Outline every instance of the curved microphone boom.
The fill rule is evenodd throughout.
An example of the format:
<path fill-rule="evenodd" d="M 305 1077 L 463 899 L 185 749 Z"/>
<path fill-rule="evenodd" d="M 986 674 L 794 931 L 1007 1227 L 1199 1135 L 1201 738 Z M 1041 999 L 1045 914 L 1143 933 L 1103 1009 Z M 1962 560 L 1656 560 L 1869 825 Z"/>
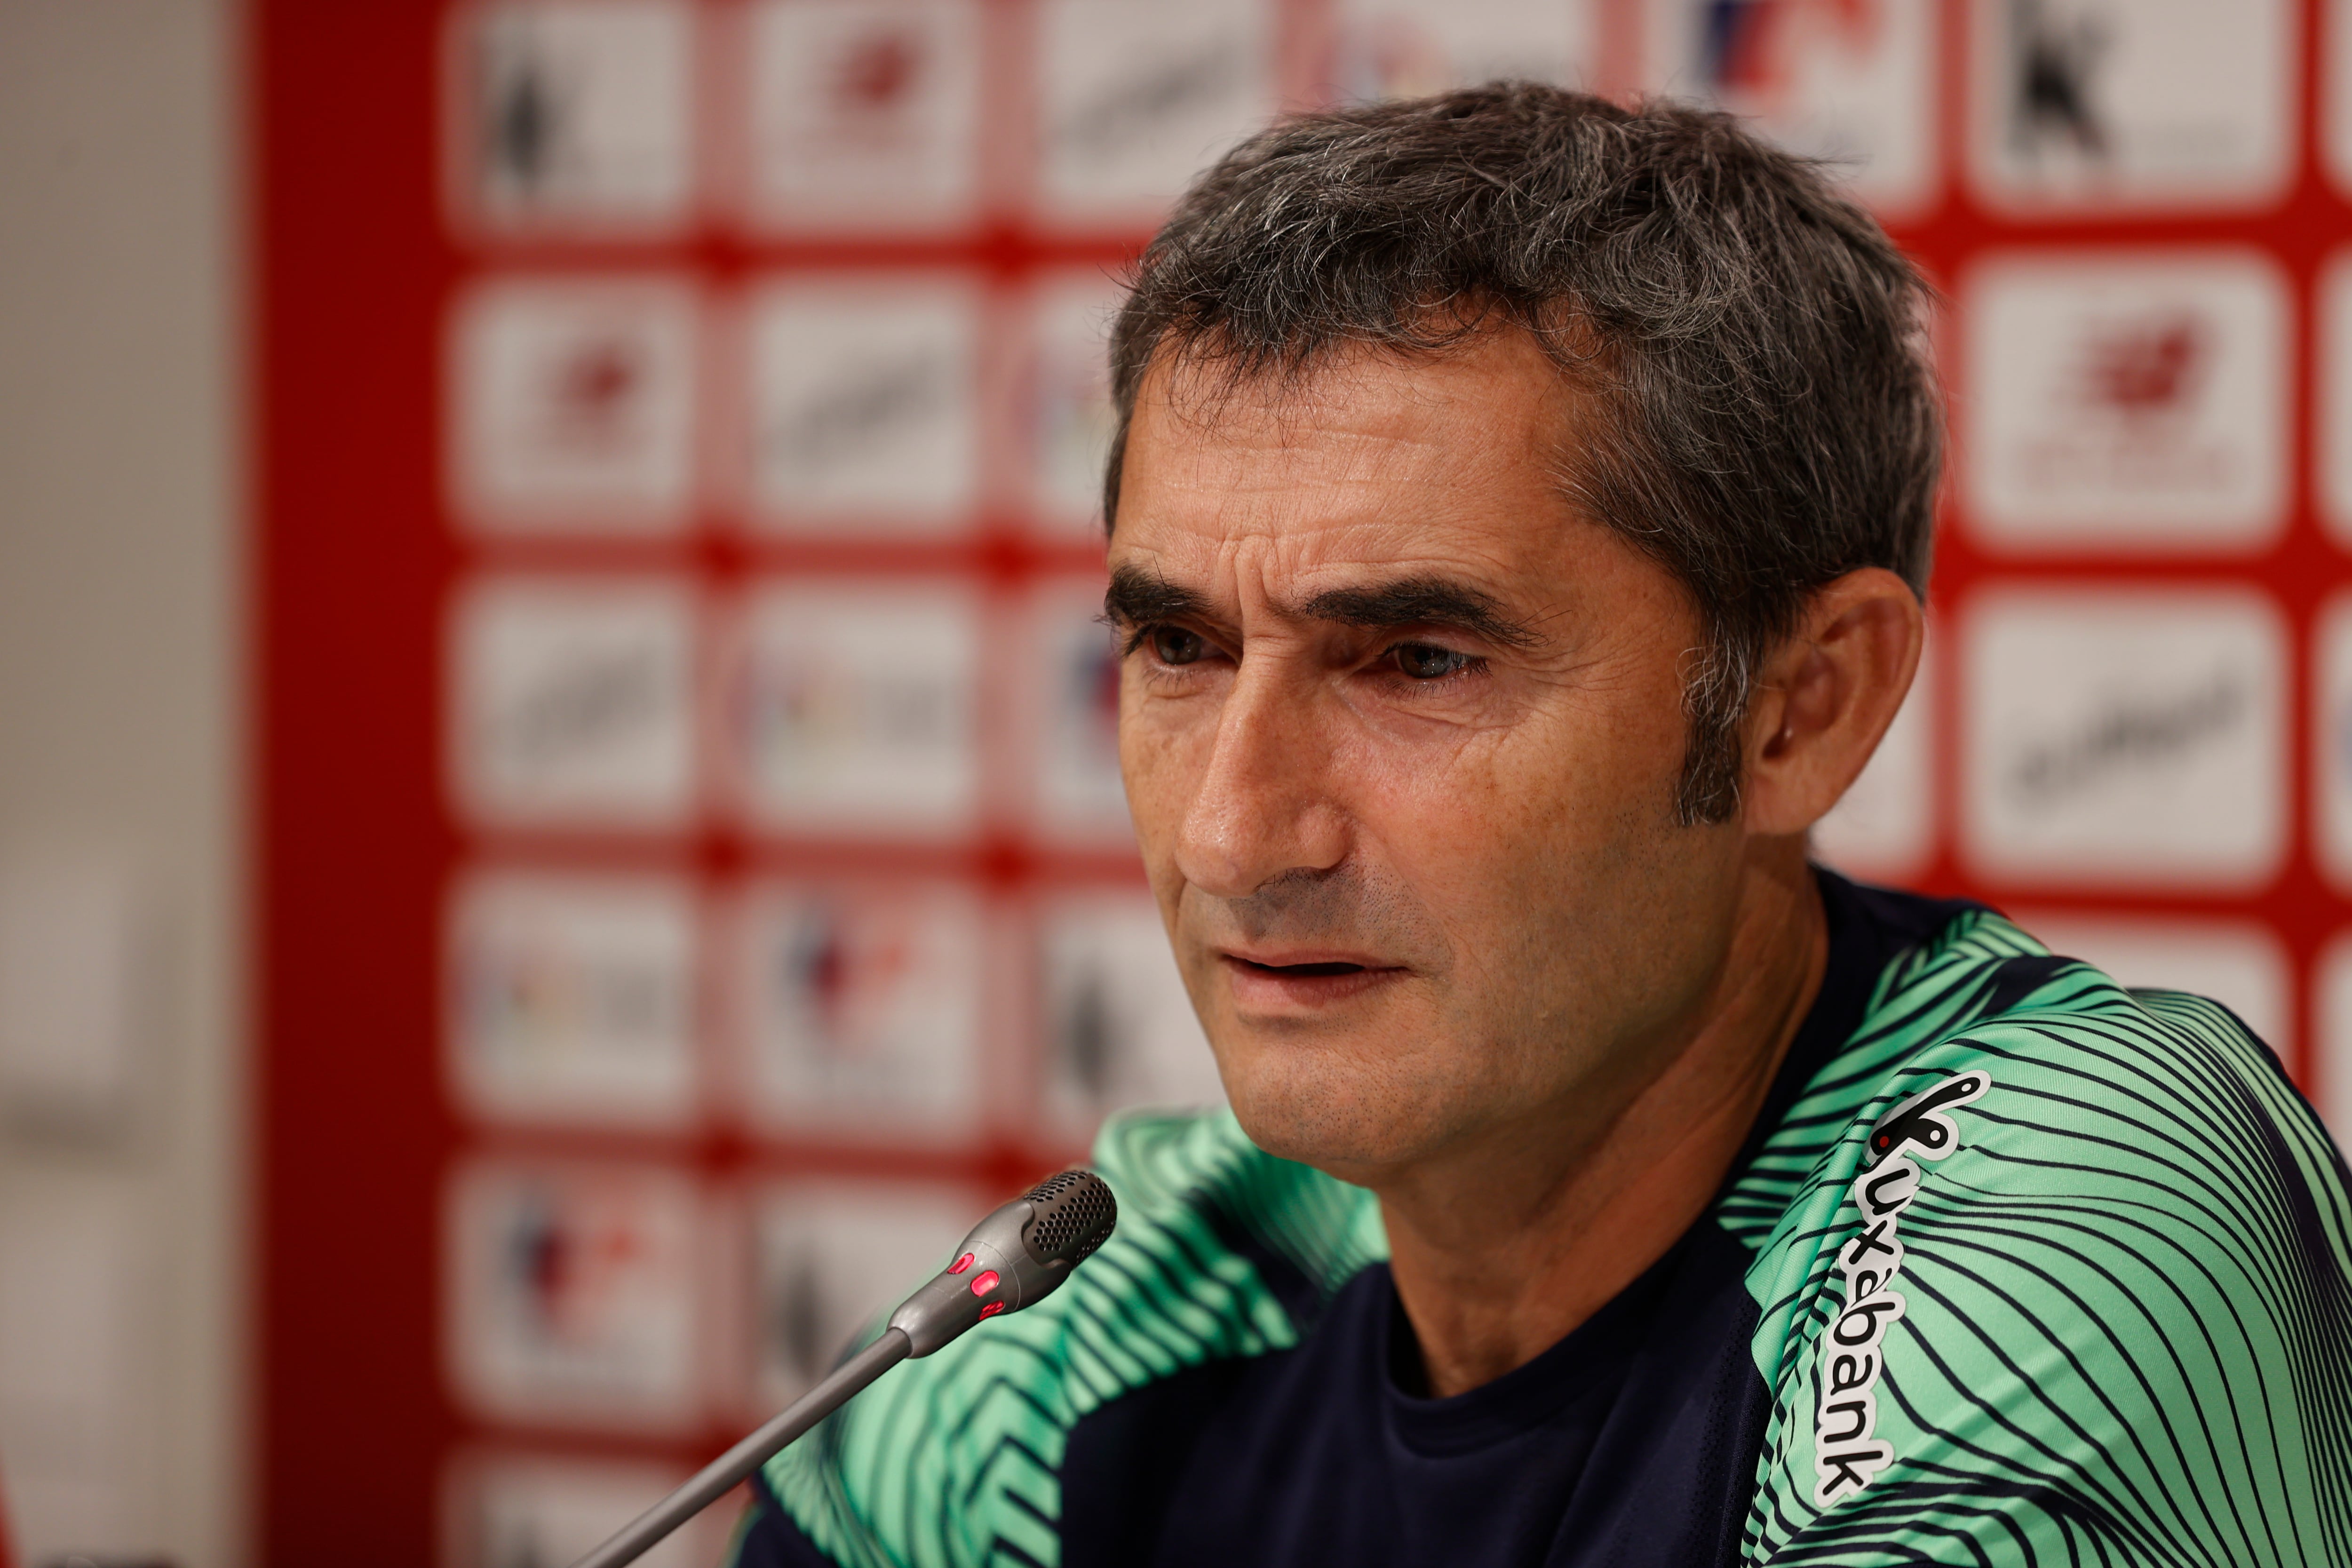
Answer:
<path fill-rule="evenodd" d="M 574 1564 L 574 1568 L 620 1568 L 642 1554 L 902 1359 L 930 1354 L 989 1317 L 1034 1304 L 1055 1290 L 1112 1233 L 1117 1205 L 1108 1184 L 1092 1172 L 1073 1168 L 1051 1177 L 987 1215 L 966 1236 L 950 1267 L 906 1300 L 891 1315 L 882 1333 L 795 1403 Z"/>

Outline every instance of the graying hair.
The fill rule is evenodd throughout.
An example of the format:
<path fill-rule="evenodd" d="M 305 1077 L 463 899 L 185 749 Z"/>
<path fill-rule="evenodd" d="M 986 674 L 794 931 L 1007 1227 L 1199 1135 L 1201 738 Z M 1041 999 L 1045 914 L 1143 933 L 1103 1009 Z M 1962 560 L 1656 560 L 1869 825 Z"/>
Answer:
<path fill-rule="evenodd" d="M 1231 386 L 1262 375 L 1305 376 L 1334 352 L 1363 344 L 1406 355 L 1442 353 L 1497 322 L 1530 332 L 1589 404 L 1591 424 L 1564 459 L 1563 493 L 1585 514 L 1618 530 L 1675 574 L 1693 595 L 1706 641 L 1686 655 L 1683 674 L 1689 732 L 1676 804 L 1686 824 L 1727 820 L 1739 805 L 1742 722 L 1762 660 L 1793 628 L 1811 592 L 1862 565 L 1891 568 L 1925 598 L 1941 448 L 1941 405 L 1921 331 L 1931 291 L 1874 220 L 1835 191 L 1818 165 L 1768 145 L 1726 115 L 1658 100 L 1630 108 L 1541 84 L 1501 82 L 1433 97 L 1293 117 L 1243 142 L 1197 180 L 1141 258 L 1112 333 L 1111 371 L 1118 425 L 1105 480 L 1105 517 L 1116 522 L 1125 440 L 1139 388 L 1157 354 L 1221 367 Z"/>

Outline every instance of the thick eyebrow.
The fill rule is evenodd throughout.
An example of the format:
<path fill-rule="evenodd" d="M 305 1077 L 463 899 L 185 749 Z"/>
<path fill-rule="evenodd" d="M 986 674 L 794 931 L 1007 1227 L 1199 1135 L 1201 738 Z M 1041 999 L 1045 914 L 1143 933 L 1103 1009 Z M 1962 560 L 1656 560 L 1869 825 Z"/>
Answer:
<path fill-rule="evenodd" d="M 1326 590 L 1308 598 L 1297 612 L 1307 617 L 1370 629 L 1413 625 L 1454 627 L 1499 647 L 1524 647 L 1541 640 L 1533 627 L 1505 614 L 1496 598 L 1482 590 L 1443 578 L 1424 576 L 1404 578 L 1372 585 Z"/>
<path fill-rule="evenodd" d="M 1192 590 L 1171 584 L 1156 574 L 1129 562 L 1113 569 L 1104 601 L 1104 619 L 1116 626 L 1143 626 L 1164 621 L 1207 617 L 1208 603 L 1204 596 Z"/>
<path fill-rule="evenodd" d="M 1482 590 L 1439 577 L 1421 575 L 1370 585 L 1325 590 L 1310 597 L 1294 612 L 1301 616 L 1369 629 L 1413 625 L 1454 627 L 1500 647 L 1525 647 L 1541 640 L 1534 628 L 1504 614 L 1495 597 Z M 1207 598 L 1130 563 L 1114 568 L 1105 597 L 1104 618 L 1115 626 L 1141 626 L 1170 620 L 1207 618 Z"/>

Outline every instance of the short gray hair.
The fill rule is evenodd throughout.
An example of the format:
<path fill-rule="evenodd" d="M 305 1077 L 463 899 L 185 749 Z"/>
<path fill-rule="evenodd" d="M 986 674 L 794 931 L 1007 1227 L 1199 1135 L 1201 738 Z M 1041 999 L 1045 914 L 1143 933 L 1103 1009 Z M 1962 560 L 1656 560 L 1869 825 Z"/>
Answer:
<path fill-rule="evenodd" d="M 1768 145 L 1727 115 L 1659 100 L 1631 108 L 1541 84 L 1501 82 L 1427 98 L 1290 117 L 1237 146 L 1195 183 L 1141 258 L 1112 335 L 1111 373 L 1118 425 L 1105 480 L 1105 518 L 1116 521 L 1126 435 L 1147 369 L 1163 350 L 1242 379 L 1306 374 L 1333 352 L 1365 344 L 1403 354 L 1441 353 L 1496 321 L 1531 332 L 1596 415 L 1561 478 L 1572 504 L 1635 542 L 1692 593 L 1706 636 L 1683 672 L 1690 731 L 1676 801 L 1685 822 L 1724 821 L 1739 804 L 1741 723 L 1762 658 L 1792 630 L 1811 593 L 1854 568 L 1891 568 L 1925 598 L 1942 445 L 1941 404 L 1922 337 L 1930 289 L 1872 217 L 1837 193 L 1817 164 Z"/>

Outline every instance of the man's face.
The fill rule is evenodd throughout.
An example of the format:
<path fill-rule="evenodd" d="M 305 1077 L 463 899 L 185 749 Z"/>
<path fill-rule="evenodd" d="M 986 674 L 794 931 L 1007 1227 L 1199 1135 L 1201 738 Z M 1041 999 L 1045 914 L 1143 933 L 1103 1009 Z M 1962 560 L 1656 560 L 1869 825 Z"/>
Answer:
<path fill-rule="evenodd" d="M 1686 596 L 1663 568 L 1562 500 L 1557 477 L 1577 437 L 1577 405 L 1536 347 L 1518 333 L 1494 332 L 1438 359 L 1354 354 L 1287 391 L 1269 382 L 1211 399 L 1160 367 L 1148 380 L 1130 426 L 1110 568 L 1123 647 L 1120 755 L 1142 853 L 1185 980 L 1242 1125 L 1263 1148 L 1366 1183 L 1472 1144 L 1607 1114 L 1651 1077 L 1722 973 L 1742 853 L 1738 828 L 1679 826 L 1673 803 L 1685 743 L 1681 673 L 1701 634 Z"/>

